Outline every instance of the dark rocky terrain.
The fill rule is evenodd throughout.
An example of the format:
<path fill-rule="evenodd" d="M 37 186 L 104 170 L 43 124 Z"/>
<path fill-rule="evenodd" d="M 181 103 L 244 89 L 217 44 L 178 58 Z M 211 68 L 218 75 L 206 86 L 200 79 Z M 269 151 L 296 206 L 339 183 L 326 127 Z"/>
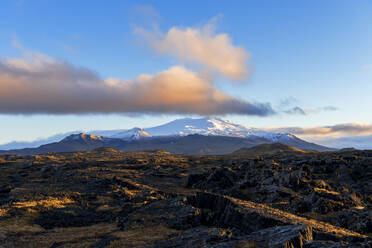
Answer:
<path fill-rule="evenodd" d="M 93 151 L 69 153 L 52 153 L 31 156 L 11 155 L 0 156 L 0 247 L 201 247 L 372 247 L 372 151 L 347 150 L 336 152 L 312 152 L 292 151 L 266 152 L 261 149 L 259 155 L 242 150 L 237 154 L 221 156 L 173 155 L 164 151 L 140 152 L 124 152 L 109 148 L 99 148 Z"/>

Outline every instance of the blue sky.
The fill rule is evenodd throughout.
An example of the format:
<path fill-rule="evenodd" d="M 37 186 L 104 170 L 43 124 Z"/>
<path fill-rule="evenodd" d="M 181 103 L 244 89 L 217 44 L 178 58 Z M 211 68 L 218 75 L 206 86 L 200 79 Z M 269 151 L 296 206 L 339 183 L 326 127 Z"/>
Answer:
<path fill-rule="evenodd" d="M 171 27 L 200 27 L 216 18 L 216 33 L 227 33 L 234 45 L 243 47 L 253 57 L 248 61 L 248 65 L 254 72 L 241 83 L 231 83 L 229 78 L 216 76 L 215 86 L 232 96 L 249 101 L 269 102 L 279 114 L 263 117 L 231 114 L 224 117 L 242 124 L 256 127 L 279 126 L 289 126 L 312 127 L 354 122 L 372 123 L 371 99 L 372 83 L 372 2 L 367 0 L 353 1 L 331 0 L 325 1 L 182 1 L 74 1 L 18 1 L 1 1 L 0 16 L 0 58 L 13 58 L 22 56 L 20 49 L 13 45 L 15 40 L 27 49 L 92 70 L 104 78 L 134 79 L 141 74 L 155 74 L 180 63 L 174 57 L 156 54 L 133 30 L 139 27 L 150 28 L 155 23 L 165 34 Z M 110 114 L 59 115 L 47 114 L 26 115 L 14 114 L 0 114 L 0 144 L 15 140 L 30 140 L 40 137 L 73 130 L 111 129 L 154 126 L 184 116 L 165 114 L 142 115 Z M 297 106 L 307 110 L 307 114 L 286 114 L 280 110 Z M 337 110 L 327 111 L 323 109 L 330 106 Z M 286 99 L 289 104 L 283 106 Z"/>

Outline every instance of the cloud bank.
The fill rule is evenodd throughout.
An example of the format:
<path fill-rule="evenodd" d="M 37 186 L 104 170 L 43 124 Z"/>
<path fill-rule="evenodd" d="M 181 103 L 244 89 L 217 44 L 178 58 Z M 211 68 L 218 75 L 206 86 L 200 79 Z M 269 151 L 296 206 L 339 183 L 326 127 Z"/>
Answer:
<path fill-rule="evenodd" d="M 270 129 L 281 132 L 286 132 L 298 135 L 309 136 L 334 136 L 338 137 L 354 135 L 372 135 L 372 124 L 360 123 L 346 123 L 344 124 L 339 124 L 330 126 L 316 127 L 305 128 L 297 127 L 274 128 Z"/>
<path fill-rule="evenodd" d="M 235 114 L 265 116 L 275 113 L 270 105 L 266 103 L 247 102 L 230 96 L 224 92 L 215 88 L 212 81 L 198 73 L 181 66 L 175 66 L 154 75 L 140 75 L 133 80 L 103 79 L 97 74 L 87 68 L 77 67 L 64 61 L 60 61 L 39 53 L 28 52 L 25 58 L 0 59 L 0 114 L 36 114 L 40 113 L 53 114 L 126 113 L 181 113 L 207 115 L 214 115 Z"/>
<path fill-rule="evenodd" d="M 192 28 L 190 27 L 185 28 L 175 27 L 170 28 L 167 33 L 163 34 L 158 30 L 153 32 L 138 28 L 134 32 L 146 38 L 151 45 L 159 54 L 170 55 L 176 57 L 180 62 L 196 63 L 201 65 L 210 70 L 218 72 L 222 75 L 230 79 L 240 81 L 245 79 L 250 73 L 250 69 L 248 68 L 246 63 L 250 56 L 248 52 L 242 47 L 233 45 L 232 40 L 228 34 L 224 33 L 215 34 L 213 21 L 201 27 Z"/>

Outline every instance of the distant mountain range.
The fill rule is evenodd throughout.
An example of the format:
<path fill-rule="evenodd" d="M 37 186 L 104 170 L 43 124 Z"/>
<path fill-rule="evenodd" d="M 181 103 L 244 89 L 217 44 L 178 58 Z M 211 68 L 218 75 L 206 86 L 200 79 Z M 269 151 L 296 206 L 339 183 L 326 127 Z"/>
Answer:
<path fill-rule="evenodd" d="M 279 142 L 285 144 L 304 150 L 311 150 L 324 151 L 333 149 L 305 141 L 289 133 L 281 133 L 269 132 L 254 128 L 250 128 L 227 121 L 220 118 L 203 118 L 199 119 L 186 118 L 173 121 L 160 126 L 145 129 L 137 128 L 126 130 L 91 131 L 86 133 L 69 133 L 54 136 L 44 140 L 26 143 L 11 143 L 7 145 L 0 146 L 0 154 L 8 153 L 27 154 L 37 154 L 49 152 L 56 152 L 79 151 L 91 150 L 100 147 L 112 147 L 116 149 L 128 151 L 163 149 L 175 153 L 200 154 L 225 154 L 230 153 L 242 147 L 251 147 L 258 144 L 267 143 L 275 143 Z"/>

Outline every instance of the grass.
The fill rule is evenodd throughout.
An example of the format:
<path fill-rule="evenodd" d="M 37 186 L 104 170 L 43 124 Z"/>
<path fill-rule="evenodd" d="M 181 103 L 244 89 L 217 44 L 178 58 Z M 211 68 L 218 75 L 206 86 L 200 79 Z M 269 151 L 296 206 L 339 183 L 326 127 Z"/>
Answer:
<path fill-rule="evenodd" d="M 51 230 L 46 231 L 35 225 L 31 230 L 32 226 L 22 225 L 20 222 L 19 225 L 13 227 L 17 227 L 17 229 L 8 229 L 4 234 L 4 228 L 0 227 L 0 235 L 5 234 L 6 236 L 17 235 L 17 238 L 5 242 L 3 247 L 50 247 L 56 243 L 61 243 L 60 247 L 91 247 L 95 244 L 100 241 L 101 237 L 117 231 L 119 230 L 115 224 L 99 224 L 86 227 L 55 228 Z M 32 233 L 38 232 L 37 237 Z"/>
<path fill-rule="evenodd" d="M 25 208 L 36 207 L 55 208 L 65 208 L 67 204 L 71 204 L 76 202 L 66 197 L 60 198 L 49 197 L 49 198 L 43 200 L 35 201 L 29 201 L 17 202 L 13 203 L 13 206 L 16 208 Z"/>
<path fill-rule="evenodd" d="M 319 221 L 313 219 L 309 219 L 302 217 L 277 209 L 270 207 L 265 204 L 256 203 L 249 201 L 247 201 L 228 196 L 223 196 L 230 200 L 234 203 L 246 209 L 263 215 L 283 222 L 292 224 L 297 225 L 299 224 L 308 226 L 326 233 L 330 233 L 338 235 L 346 236 L 367 237 L 367 236 L 347 229 L 335 226 L 325 222 Z"/>
<path fill-rule="evenodd" d="M 2 217 L 6 215 L 9 210 L 10 209 L 0 209 L 0 217 Z"/>
<path fill-rule="evenodd" d="M 353 209 L 360 210 L 362 210 L 366 208 L 363 206 L 356 206 L 354 207 L 353 208 Z"/>
<path fill-rule="evenodd" d="M 143 225 L 134 227 L 127 230 L 112 233 L 112 236 L 119 238 L 119 240 L 112 241 L 108 247 L 108 248 L 135 247 L 145 247 L 153 245 L 156 241 L 167 240 L 170 235 L 180 233 L 180 231 L 173 229 L 169 228 L 162 224 L 156 225 L 152 223 L 146 223 Z"/>
<path fill-rule="evenodd" d="M 341 194 L 339 192 L 327 190 L 327 189 L 315 187 L 314 190 L 314 191 L 318 192 L 322 192 L 328 194 L 337 195 Z"/>

